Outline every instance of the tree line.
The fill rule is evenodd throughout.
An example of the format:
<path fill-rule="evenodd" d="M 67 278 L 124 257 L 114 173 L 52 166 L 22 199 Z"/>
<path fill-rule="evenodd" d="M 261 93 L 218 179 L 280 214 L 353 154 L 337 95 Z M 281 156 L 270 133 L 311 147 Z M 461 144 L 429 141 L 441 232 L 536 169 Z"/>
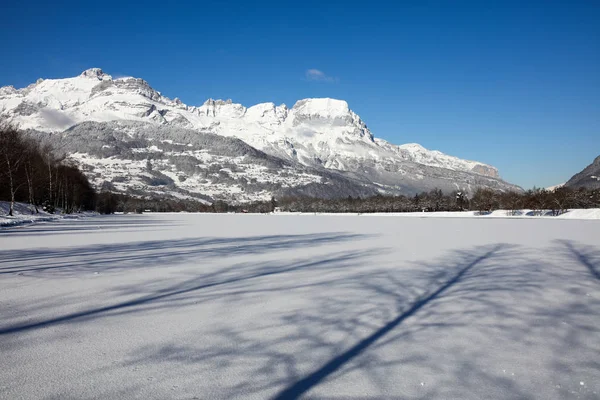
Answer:
<path fill-rule="evenodd" d="M 553 190 L 540 189 L 536 188 L 521 193 L 513 192 L 497 192 L 487 189 L 478 189 L 471 200 L 471 205 L 470 209 L 484 212 L 488 212 L 499 209 L 503 209 L 514 212 L 524 209 L 529 209 L 535 212 L 549 211 L 554 215 L 559 215 L 571 209 L 575 209 L 600 208 L 600 189 L 576 188 L 576 189 L 562 186 Z"/>
<path fill-rule="evenodd" d="M 411 196 L 390 196 L 378 195 L 366 198 L 323 199 L 307 198 L 281 198 L 277 204 L 282 211 L 299 212 L 363 213 L 384 212 L 424 212 L 447 211 L 477 211 L 484 214 L 500 209 L 515 213 L 524 209 L 532 210 L 534 214 L 541 214 L 546 211 L 556 216 L 572 208 L 600 208 L 600 190 L 595 190 L 583 188 L 573 189 L 566 187 L 561 187 L 552 191 L 541 189 L 533 189 L 522 192 L 503 192 L 485 188 L 478 188 L 470 198 L 464 192 L 458 191 L 443 193 L 440 189 L 436 189 Z"/>
<path fill-rule="evenodd" d="M 178 199 L 159 197 L 138 197 L 120 193 L 116 193 L 108 191 L 102 191 L 97 195 L 96 210 L 101 213 L 108 214 L 117 212 L 128 213 L 159 212 L 190 212 L 213 213 L 239 212 L 266 213 L 273 212 L 277 204 L 276 200 L 273 198 L 269 201 L 260 201 L 237 204 L 230 204 L 222 200 L 217 200 L 211 203 L 203 202 L 193 199 Z"/>
<path fill-rule="evenodd" d="M 104 213 L 123 212 L 202 212 L 217 213 L 234 212 L 267 213 L 277 210 L 289 212 L 307 212 L 348 213 L 403 212 L 464 211 L 477 211 L 483 214 L 500 209 L 515 213 L 524 209 L 532 210 L 534 214 L 548 213 L 558 215 L 572 208 L 600 208 L 600 191 L 582 188 L 576 189 L 562 187 L 555 190 L 534 189 L 523 192 L 503 192 L 480 188 L 470 197 L 459 191 L 444 194 L 439 188 L 412 196 L 401 195 L 391 196 L 378 195 L 364 198 L 352 197 L 333 199 L 326 199 L 310 197 L 288 197 L 238 204 L 229 204 L 221 199 L 210 204 L 202 203 L 192 199 L 137 198 L 122 194 L 103 192 L 98 195 L 97 210 Z"/>
<path fill-rule="evenodd" d="M 66 161 L 64 156 L 58 156 L 54 148 L 49 144 L 31 137 L 11 126 L 5 125 L 0 127 L 0 200 L 10 201 L 9 215 L 13 215 L 15 202 L 29 203 L 32 213 L 38 213 L 40 209 L 52 213 L 59 208 L 65 213 L 70 213 L 81 210 L 91 210 L 95 208 L 96 194 L 85 175 L 81 172 L 77 166 Z"/>

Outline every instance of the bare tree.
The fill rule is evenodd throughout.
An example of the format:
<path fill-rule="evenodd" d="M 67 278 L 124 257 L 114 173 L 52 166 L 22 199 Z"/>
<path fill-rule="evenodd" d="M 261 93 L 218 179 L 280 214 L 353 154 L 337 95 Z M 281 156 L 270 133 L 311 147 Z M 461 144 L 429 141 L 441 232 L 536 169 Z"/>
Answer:
<path fill-rule="evenodd" d="M 478 188 L 474 194 L 471 203 L 474 208 L 481 212 L 489 212 L 493 210 L 498 208 L 498 196 L 496 192 L 490 189 L 486 188 Z"/>
<path fill-rule="evenodd" d="M 68 213 L 82 208 L 89 209 L 94 207 L 96 194 L 86 177 L 75 164 L 70 165 L 56 157 L 51 145 L 40 145 L 40 142 L 11 126 L 0 124 L 0 199 L 10 201 L 9 215 L 14 215 L 16 201 L 27 202 L 31 205 L 31 212 L 38 212 L 37 206 L 43 203 L 56 206 L 61 205 L 64 212 Z"/>
<path fill-rule="evenodd" d="M 569 208 L 569 204 L 573 202 L 574 197 L 573 192 L 570 188 L 562 186 L 549 193 L 550 202 L 553 213 L 553 215 L 559 215 L 565 212 Z"/>
<path fill-rule="evenodd" d="M 7 178 L 10 197 L 10 204 L 9 215 L 13 217 L 16 193 L 25 182 L 19 180 L 18 172 L 21 168 L 27 154 L 20 138 L 19 132 L 14 128 L 10 126 L 0 128 L 0 157 L 2 165 L 2 174 Z"/>
<path fill-rule="evenodd" d="M 512 191 L 508 191 L 510 192 L 505 192 L 500 195 L 500 204 L 502 208 L 509 210 L 509 215 L 516 215 L 517 211 L 523 208 L 523 198 L 522 194 Z"/>

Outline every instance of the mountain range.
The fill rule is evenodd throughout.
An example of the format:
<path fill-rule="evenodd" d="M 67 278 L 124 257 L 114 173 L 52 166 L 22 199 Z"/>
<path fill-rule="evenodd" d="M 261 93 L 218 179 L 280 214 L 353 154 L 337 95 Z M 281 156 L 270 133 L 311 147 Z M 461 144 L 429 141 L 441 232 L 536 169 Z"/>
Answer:
<path fill-rule="evenodd" d="M 299 100 L 293 107 L 264 103 L 248 107 L 225 100 L 208 100 L 200 106 L 189 106 L 177 99 L 168 99 L 142 79 L 129 77 L 115 79 L 98 68 L 92 68 L 75 77 L 62 79 L 41 79 L 21 90 L 8 86 L 0 88 L 0 117 L 52 144 L 80 166 L 98 188 L 140 195 L 152 194 L 197 198 L 208 202 L 219 199 L 237 202 L 268 199 L 273 195 L 305 195 L 322 197 L 361 196 L 377 194 L 411 194 L 436 188 L 446 191 L 459 190 L 470 194 L 478 187 L 521 191 L 519 187 L 503 181 L 495 167 L 480 162 L 464 160 L 414 144 L 395 145 L 374 136 L 365 123 L 343 100 L 324 98 Z"/>

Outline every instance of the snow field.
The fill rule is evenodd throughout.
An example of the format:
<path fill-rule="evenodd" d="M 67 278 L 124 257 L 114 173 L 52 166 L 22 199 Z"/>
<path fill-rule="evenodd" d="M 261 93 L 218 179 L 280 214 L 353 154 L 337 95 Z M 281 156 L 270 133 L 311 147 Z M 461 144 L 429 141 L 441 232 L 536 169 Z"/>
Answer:
<path fill-rule="evenodd" d="M 104 216 L 0 230 L 0 399 L 78 398 L 219 399 L 311 398 L 596 399 L 600 396 L 598 356 L 600 349 L 600 227 L 596 221 L 549 219 L 467 218 L 385 218 L 275 215 L 151 214 Z"/>

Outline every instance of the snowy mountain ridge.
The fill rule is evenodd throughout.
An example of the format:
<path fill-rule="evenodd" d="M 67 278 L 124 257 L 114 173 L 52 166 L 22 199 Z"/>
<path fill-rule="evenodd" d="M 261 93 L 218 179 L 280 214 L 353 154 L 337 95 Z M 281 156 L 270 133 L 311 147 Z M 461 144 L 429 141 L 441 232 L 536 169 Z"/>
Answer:
<path fill-rule="evenodd" d="M 248 107 L 226 100 L 208 100 L 200 106 L 189 106 L 179 100 L 167 98 L 153 88 L 143 79 L 130 77 L 114 78 L 98 68 L 91 68 L 72 78 L 56 79 L 41 79 L 21 90 L 10 86 L 0 88 L 0 116 L 21 128 L 50 133 L 61 132 L 85 122 L 105 123 L 123 121 L 130 121 L 184 129 L 240 139 L 254 148 L 286 161 L 312 168 L 323 168 L 348 174 L 353 178 L 374 183 L 387 192 L 411 193 L 432 188 L 433 183 L 445 190 L 458 189 L 469 191 L 478 186 L 487 186 L 502 189 L 519 189 L 501 180 L 495 167 L 479 162 L 465 160 L 427 149 L 417 144 L 396 145 L 375 137 L 361 118 L 351 110 L 346 101 L 327 98 L 304 99 L 296 102 L 291 109 L 284 104 L 263 103 Z"/>
<path fill-rule="evenodd" d="M 482 174 L 487 176 L 498 177 L 498 172 L 494 167 L 478 162 L 463 160 L 435 151 L 431 151 L 415 144 L 396 146 L 382 139 L 376 139 L 358 115 L 353 112 L 345 101 L 325 98 L 300 100 L 290 109 L 284 104 L 277 106 L 273 103 L 263 103 L 247 108 L 230 100 L 207 100 L 202 106 L 187 106 L 178 99 L 171 100 L 155 90 L 144 80 L 130 77 L 114 79 L 99 68 L 90 68 L 75 78 L 39 80 L 26 88 L 18 90 L 11 86 L 0 88 L 0 110 L 21 127 L 45 131 L 61 131 L 81 122 L 88 121 L 103 122 L 117 120 L 134 120 L 176 125 L 240 138 L 258 149 L 296 160 L 307 166 L 322 162 L 325 167 L 344 170 L 344 158 L 370 158 L 374 159 L 394 157 L 427 165 Z"/>

